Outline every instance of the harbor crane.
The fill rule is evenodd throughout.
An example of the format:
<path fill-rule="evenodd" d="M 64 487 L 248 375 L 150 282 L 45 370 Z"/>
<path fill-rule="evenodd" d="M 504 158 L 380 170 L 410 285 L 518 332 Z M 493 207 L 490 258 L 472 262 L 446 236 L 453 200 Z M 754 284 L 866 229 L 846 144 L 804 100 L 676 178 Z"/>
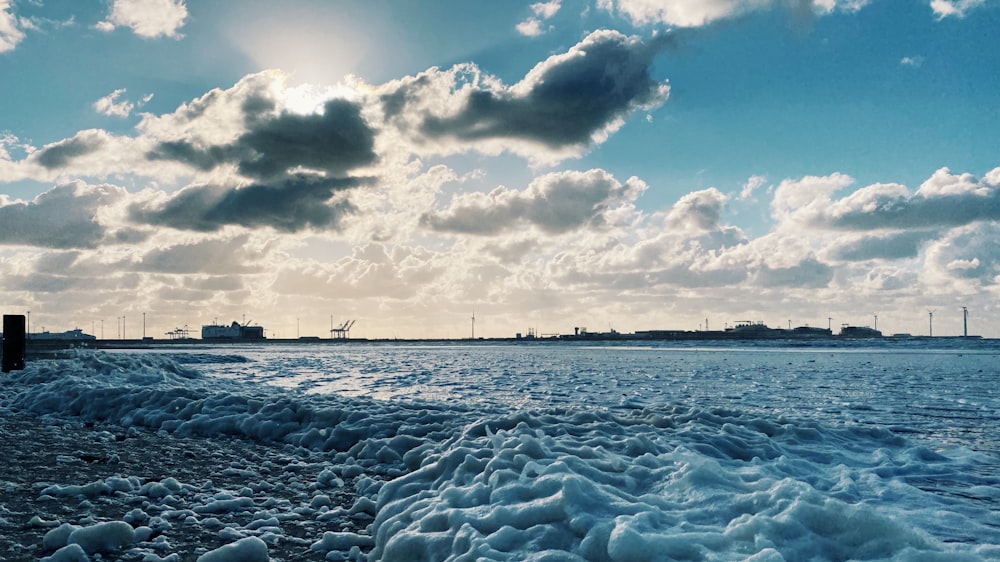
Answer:
<path fill-rule="evenodd" d="M 339 326 L 330 330 L 331 334 L 331 338 L 338 339 L 349 339 L 349 334 L 350 330 L 353 326 L 356 320 L 348 320 L 343 323 Z"/>
<path fill-rule="evenodd" d="M 171 331 L 165 333 L 169 339 L 189 339 L 191 331 L 186 324 L 183 328 L 178 327 Z"/>

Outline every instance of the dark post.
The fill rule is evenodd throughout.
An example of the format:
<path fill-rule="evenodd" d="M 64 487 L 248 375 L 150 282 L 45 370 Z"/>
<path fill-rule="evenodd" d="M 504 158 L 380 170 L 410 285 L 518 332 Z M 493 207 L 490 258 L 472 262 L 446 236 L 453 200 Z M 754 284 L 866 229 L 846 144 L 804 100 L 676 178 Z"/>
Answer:
<path fill-rule="evenodd" d="M 22 370 L 25 366 L 26 334 L 26 320 L 24 315 L 3 315 L 2 372 L 6 373 L 15 370 Z"/>

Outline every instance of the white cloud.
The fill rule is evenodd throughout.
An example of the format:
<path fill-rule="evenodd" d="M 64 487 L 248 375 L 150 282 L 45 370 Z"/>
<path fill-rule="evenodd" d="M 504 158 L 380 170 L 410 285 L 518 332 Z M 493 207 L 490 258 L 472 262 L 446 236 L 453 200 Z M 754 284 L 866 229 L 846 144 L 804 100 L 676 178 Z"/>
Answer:
<path fill-rule="evenodd" d="M 559 10 L 561 6 L 561 0 L 551 0 L 548 2 L 541 2 L 530 5 L 534 15 L 520 23 L 516 27 L 517 31 L 523 35 L 532 37 L 540 35 L 548 31 L 543 27 L 543 23 L 553 17 Z"/>
<path fill-rule="evenodd" d="M 918 68 L 922 65 L 925 59 L 921 56 L 904 56 L 900 61 L 901 65 L 913 67 Z"/>
<path fill-rule="evenodd" d="M 957 259 L 950 262 L 945 267 L 950 270 L 957 270 L 961 271 L 974 270 L 979 268 L 981 264 L 979 258 L 974 258 L 970 259 Z"/>
<path fill-rule="evenodd" d="M 2 53 L 13 50 L 24 37 L 24 32 L 20 29 L 17 17 L 13 14 L 10 0 L 0 0 L 0 53 Z"/>
<path fill-rule="evenodd" d="M 131 28 L 135 34 L 145 38 L 155 38 L 163 36 L 179 39 L 181 35 L 177 32 L 184 24 L 188 14 L 184 0 L 113 0 L 110 12 L 107 19 L 97 24 L 97 29 L 108 32 L 119 26 L 123 26 Z"/>
<path fill-rule="evenodd" d="M 118 89 L 94 102 L 93 107 L 99 113 L 110 116 L 125 117 L 129 116 L 136 105 L 128 100 L 119 100 L 120 96 L 127 91 L 123 88 Z M 146 101 L 150 98 L 144 98 Z"/>
<path fill-rule="evenodd" d="M 11 153 L 11 149 L 19 149 L 28 152 L 32 149 L 28 144 L 21 143 L 18 137 L 8 131 L 0 131 L 0 161 L 10 161 L 14 158 Z M 0 181 L 4 181 L 2 177 L 0 177 Z"/>
<path fill-rule="evenodd" d="M 755 191 L 766 183 L 767 179 L 765 176 L 755 175 L 749 178 L 744 184 L 738 197 L 739 200 L 744 201 L 750 199 Z"/>
<path fill-rule="evenodd" d="M 949 17 L 964 18 L 968 12 L 985 4 L 985 0 L 931 0 L 930 7 L 939 20 Z"/>
<path fill-rule="evenodd" d="M 561 0 L 549 0 L 551 1 L 532 4 L 531 8 L 536 15 L 541 18 L 546 20 L 551 18 L 561 9 Z"/>
<path fill-rule="evenodd" d="M 594 169 L 586 172 L 569 171 L 547 174 L 536 179 L 523 191 L 514 190 L 501 186 L 486 194 L 473 192 L 454 196 L 448 209 L 441 212 L 429 212 L 422 217 L 422 223 L 433 230 L 456 233 L 490 235 L 518 229 L 524 226 L 533 226 L 552 235 L 586 227 L 601 228 L 613 222 L 611 217 L 622 207 L 629 207 L 647 186 L 633 177 L 623 185 L 603 170 Z"/>
<path fill-rule="evenodd" d="M 722 208 L 729 198 L 714 187 L 707 189 L 689 193 L 680 198 L 676 204 L 672 207 L 667 216 L 667 223 L 670 228 L 693 230 L 698 231 L 718 229 Z"/>
<path fill-rule="evenodd" d="M 775 189 L 771 205 L 772 216 L 781 224 L 802 221 L 815 221 L 819 217 L 824 216 L 830 202 L 830 198 L 833 193 L 853 183 L 853 178 L 842 173 L 835 173 L 828 176 L 807 176 L 797 180 L 787 179 L 782 181 Z"/>
<path fill-rule="evenodd" d="M 535 37 L 543 34 L 545 31 L 542 26 L 542 22 L 536 18 L 530 18 L 516 25 L 516 30 L 522 35 L 530 37 Z"/>
<path fill-rule="evenodd" d="M 994 169 L 979 180 L 970 174 L 953 175 L 947 168 L 940 168 L 914 193 L 904 185 L 876 183 L 860 188 L 840 199 L 833 199 L 832 193 L 854 182 L 848 176 L 837 174 L 821 178 L 809 177 L 798 180 L 785 180 L 777 187 L 772 204 L 772 217 L 784 228 L 799 229 L 803 228 L 860 231 L 928 229 L 949 228 L 984 221 L 1000 221 L 1000 190 L 995 182 L 997 173 Z"/>
<path fill-rule="evenodd" d="M 1000 250 L 995 242 L 1000 234 L 1000 224 L 994 222 L 972 224 L 952 229 L 939 239 L 933 241 L 928 245 L 924 267 L 921 273 L 923 282 L 933 291 L 945 294 L 975 294 L 985 289 L 996 290 L 1000 285 Z"/>
<path fill-rule="evenodd" d="M 829 14 L 835 11 L 856 12 L 868 4 L 870 0 L 806 0 L 790 3 L 785 3 L 774 0 L 675 0 L 668 2 L 660 0 L 599 0 L 598 6 L 606 10 L 620 13 L 638 25 L 662 24 L 683 27 L 699 27 L 721 20 L 740 16 L 754 11 L 771 9 L 777 6 L 787 6 L 793 10 L 805 10 L 809 13 L 817 15 Z"/>
<path fill-rule="evenodd" d="M 988 175 L 984 182 L 979 182 L 970 172 L 954 176 L 946 166 L 935 171 L 933 175 L 921 185 L 915 194 L 927 198 L 955 195 L 974 195 L 982 197 L 988 197 L 994 190 L 989 184 Z"/>

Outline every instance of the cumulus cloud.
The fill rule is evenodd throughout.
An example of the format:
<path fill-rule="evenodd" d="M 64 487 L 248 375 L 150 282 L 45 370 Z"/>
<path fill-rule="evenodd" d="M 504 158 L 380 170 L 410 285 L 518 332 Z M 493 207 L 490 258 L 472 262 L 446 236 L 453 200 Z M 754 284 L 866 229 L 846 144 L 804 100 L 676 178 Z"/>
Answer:
<path fill-rule="evenodd" d="M 775 188 L 771 206 L 771 216 L 780 223 L 790 223 L 794 221 L 806 222 L 817 221 L 826 211 L 833 193 L 853 183 L 853 178 L 842 173 L 835 173 L 828 176 L 806 176 L 800 179 L 785 179 Z"/>
<path fill-rule="evenodd" d="M 863 235 L 839 240 L 825 252 L 826 256 L 838 261 L 896 260 L 916 258 L 924 244 L 938 235 L 940 231 L 934 230 L 915 230 L 911 231 L 898 231 L 868 235 Z"/>
<path fill-rule="evenodd" d="M 968 12 L 985 4 L 985 0 L 931 0 L 930 7 L 939 20 L 949 17 L 964 18 Z"/>
<path fill-rule="evenodd" d="M 0 244 L 33 246 L 52 248 L 95 248 L 107 235 L 106 228 L 102 225 L 97 216 L 100 210 L 122 201 L 125 196 L 124 189 L 110 185 L 89 185 L 80 181 L 57 186 L 43 193 L 30 202 L 11 201 L 0 194 Z"/>
<path fill-rule="evenodd" d="M 868 230 L 892 228 L 903 229 L 961 226 L 979 221 L 1000 221 L 1000 190 L 996 184 L 989 183 L 989 179 L 975 180 L 970 174 L 952 175 L 947 168 L 941 168 L 912 195 L 904 186 L 892 184 L 876 184 L 862 188 L 829 206 L 825 211 L 813 217 L 814 221 L 826 224 L 831 227 L 853 230 Z"/>
<path fill-rule="evenodd" d="M 108 142 L 109 136 L 105 131 L 97 129 L 81 131 L 71 138 L 47 145 L 32 155 L 32 159 L 37 163 L 47 169 L 54 169 L 66 167 L 75 159 L 96 152 Z"/>
<path fill-rule="evenodd" d="M 669 35 L 661 35 L 648 42 L 613 31 L 596 31 L 563 54 L 555 55 L 538 64 L 517 84 L 507 87 L 494 78 L 484 75 L 472 64 L 459 65 L 447 71 L 435 69 L 384 85 L 381 89 L 383 108 L 387 121 L 402 131 L 405 136 L 417 137 L 418 148 L 454 153 L 476 148 L 490 154 L 506 150 L 538 160 L 556 160 L 573 155 L 602 140 L 622 125 L 626 116 L 635 110 L 652 108 L 664 102 L 670 92 L 667 84 L 656 81 L 651 74 L 653 59 L 672 40 Z"/>
<path fill-rule="evenodd" d="M 326 102 L 321 113 L 303 115 L 285 112 L 271 118 L 255 114 L 251 106 L 247 106 L 247 131 L 230 144 L 201 146 L 186 140 L 160 142 L 147 156 L 153 160 L 174 160 L 205 171 L 224 163 L 235 163 L 239 172 L 245 176 L 264 179 L 279 177 L 300 168 L 323 172 L 330 175 L 343 175 L 350 169 L 372 163 L 376 157 L 373 147 L 375 132 L 362 117 L 360 105 L 341 99 L 334 99 Z"/>
<path fill-rule="evenodd" d="M 215 184 L 190 186 L 168 199 L 132 206 L 132 218 L 140 222 L 196 231 L 215 231 L 227 225 L 238 225 L 250 228 L 269 227 L 288 233 L 310 228 L 338 228 L 342 217 L 355 209 L 341 193 L 372 179 L 347 177 L 350 170 L 375 162 L 374 142 L 375 131 L 362 116 L 359 104 L 341 99 L 330 99 L 317 112 L 302 114 L 285 111 L 275 112 L 275 101 L 270 97 L 253 94 L 242 98 L 237 114 L 244 123 L 245 131 L 226 144 L 204 144 L 182 139 L 159 142 L 146 156 L 152 161 L 167 160 L 181 163 L 206 172 L 224 164 L 232 164 L 241 175 L 255 181 L 238 187 Z M 225 94 L 219 93 L 183 109 L 194 120 L 204 116 Z"/>
<path fill-rule="evenodd" d="M 598 6 L 603 9 L 619 13 L 638 25 L 662 24 L 683 27 L 699 27 L 720 20 L 741 16 L 754 11 L 771 9 L 777 6 L 786 7 L 794 12 L 822 15 L 831 13 L 835 11 L 856 12 L 868 4 L 870 0 L 796 0 L 792 2 L 779 2 L 775 0 L 677 0 L 666 2 L 651 0 L 598 0 Z"/>
<path fill-rule="evenodd" d="M 898 184 L 873 184 L 856 190 L 843 198 L 834 200 L 831 194 L 853 183 L 853 179 L 842 174 L 783 181 L 776 189 L 772 203 L 772 216 L 781 223 L 803 226 L 853 230 L 904 229 L 958 226 L 984 220 L 1000 220 L 1000 190 L 996 183 L 991 183 L 994 171 L 978 181 L 970 174 L 953 175 L 946 167 L 935 172 L 914 194 L 905 186 Z"/>
<path fill-rule="evenodd" d="M 262 254 L 249 244 L 249 233 L 226 238 L 210 238 L 153 248 L 141 255 L 131 266 L 135 271 L 182 275 L 187 274 L 210 275 L 221 275 L 254 273 L 260 271 Z"/>
<path fill-rule="evenodd" d="M 17 18 L 12 11 L 10 0 L 0 0 L 0 53 L 13 50 L 24 37 L 24 32 L 20 29 Z"/>
<path fill-rule="evenodd" d="M 915 68 L 919 68 L 923 63 L 925 59 L 921 56 L 904 56 L 900 61 L 900 65 L 909 66 Z"/>
<path fill-rule="evenodd" d="M 771 212 L 777 223 L 772 234 L 797 243 L 818 261 L 837 268 L 845 287 L 856 283 L 872 289 L 915 287 L 915 276 L 927 290 L 936 287 L 942 291 L 971 291 L 988 284 L 996 284 L 1000 266 L 991 240 L 1000 222 L 1000 171 L 994 169 L 979 179 L 969 173 L 955 174 L 942 167 L 913 191 L 903 185 L 877 183 L 862 187 L 840 198 L 834 198 L 835 192 L 853 183 L 851 178 L 841 174 L 784 181 L 775 189 Z M 907 263 L 906 274 L 893 275 L 889 278 L 859 276 L 859 272 L 871 274 L 873 264 Z M 813 268 L 818 283 L 825 274 L 818 268 Z M 801 261 L 804 252 L 797 250 L 795 261 Z M 785 248 L 780 252 L 787 256 L 792 254 Z"/>
<path fill-rule="evenodd" d="M 951 230 L 943 237 L 930 243 L 927 252 L 925 276 L 946 286 L 952 280 L 963 280 L 988 285 L 1000 285 L 1000 247 L 995 243 L 1000 235 L 1000 224 L 993 222 L 968 225 Z"/>
<path fill-rule="evenodd" d="M 124 88 L 116 90 L 94 102 L 93 107 L 98 113 L 109 116 L 126 117 L 130 115 L 133 109 L 140 107 L 152 99 L 153 94 L 144 95 L 138 103 L 119 99 L 126 91 Z"/>
<path fill-rule="evenodd" d="M 188 15 L 187 8 L 184 0 L 113 0 L 107 19 L 97 24 L 97 28 L 102 31 L 109 32 L 120 26 L 128 27 L 136 34 L 144 38 L 155 38 L 164 36 L 176 39 L 182 38 L 178 30 L 183 26 Z"/>
<path fill-rule="evenodd" d="M 171 227 L 176 229 L 206 232 L 216 231 L 228 225 L 236 225 L 249 228 L 268 227 L 285 232 L 295 232 L 309 228 L 337 228 L 342 218 L 354 209 L 346 198 L 335 196 L 340 192 L 366 181 L 358 178 L 327 178 L 300 174 L 272 183 L 256 183 L 235 188 L 217 185 L 192 185 L 167 198 L 163 197 L 141 203 L 133 203 L 129 209 L 130 218 L 138 223 Z"/>
<path fill-rule="evenodd" d="M 985 197 L 989 197 L 1000 185 L 996 180 L 996 176 L 1000 171 L 999 167 L 985 176 L 982 181 L 977 180 L 970 172 L 957 175 L 953 175 L 948 167 L 937 169 L 928 180 L 921 184 L 916 195 L 926 198 L 949 196 L 975 195 Z"/>
<path fill-rule="evenodd" d="M 455 274 L 459 269 L 464 276 L 477 257 L 434 252 L 418 246 L 414 247 L 403 244 L 389 245 L 369 242 L 353 246 L 349 254 L 333 263 L 286 262 L 277 275 L 273 284 L 286 294 L 301 295 L 325 294 L 353 302 L 357 299 L 416 299 L 422 303 L 428 302 L 428 292 L 445 289 L 453 300 L 461 283 L 454 283 L 441 277 Z"/>
<path fill-rule="evenodd" d="M 423 225 L 436 231 L 482 235 L 491 235 L 527 226 L 533 226 L 547 233 L 558 234 L 585 227 L 600 227 L 608 225 L 608 212 L 625 205 L 630 205 L 647 186 L 634 177 L 622 184 L 604 170 L 595 169 L 586 172 L 568 171 L 548 174 L 535 179 L 523 192 L 501 186 L 487 194 L 479 193 L 460 194 L 453 197 L 449 208 L 441 212 L 425 213 L 421 219 Z"/>
<path fill-rule="evenodd" d="M 815 288 L 827 287 L 834 277 L 834 269 L 829 265 L 820 261 L 814 256 L 810 256 L 795 264 L 787 267 L 776 268 L 763 264 L 756 272 L 753 280 L 755 284 L 761 287 L 772 288 L 788 287 Z"/>
<path fill-rule="evenodd" d="M 189 102 L 181 104 L 174 112 L 161 115 L 145 114 L 136 128 L 140 135 L 161 141 L 186 141 L 195 146 L 207 146 L 228 144 L 247 131 L 248 120 L 262 119 L 278 110 L 288 109 L 281 105 L 284 98 L 291 97 L 286 84 L 286 75 L 276 69 L 246 75 L 228 89 L 215 88 Z"/>
<path fill-rule="evenodd" d="M 530 17 L 516 26 L 517 31 L 523 35 L 531 37 L 541 35 L 546 31 L 543 27 L 543 23 L 554 16 L 559 10 L 561 6 L 561 0 L 549 0 L 551 1 L 535 3 L 531 5 L 531 9 L 534 15 Z"/>
<path fill-rule="evenodd" d="M 684 230 L 710 230 L 718 227 L 723 206 L 729 198 L 714 187 L 709 189 L 693 192 L 685 195 L 673 205 L 666 218 L 667 225 L 672 228 Z"/>
<path fill-rule="evenodd" d="M 228 90 L 214 90 L 170 113 L 161 116 L 143 115 L 135 136 L 115 136 L 103 130 L 91 129 L 33 151 L 20 161 L 11 161 L 8 147 L 17 147 L 17 139 L 9 134 L 0 139 L 0 172 L 7 181 L 21 177 L 47 179 L 134 174 L 170 182 L 179 177 L 192 183 L 189 188 L 170 196 L 162 195 L 130 202 L 131 218 L 139 223 L 173 226 L 180 229 L 210 232 L 228 225 L 271 228 L 286 232 L 312 228 L 338 228 L 342 217 L 356 208 L 347 201 L 345 191 L 373 181 L 371 177 L 355 175 L 356 169 L 376 163 L 375 140 L 377 132 L 362 114 L 362 103 L 329 97 L 330 91 L 307 92 L 316 101 L 301 103 L 302 93 L 286 88 L 281 73 L 266 72 L 248 76 Z M 116 90 L 94 107 L 121 116 L 131 111 L 131 103 L 122 101 L 124 90 Z"/>

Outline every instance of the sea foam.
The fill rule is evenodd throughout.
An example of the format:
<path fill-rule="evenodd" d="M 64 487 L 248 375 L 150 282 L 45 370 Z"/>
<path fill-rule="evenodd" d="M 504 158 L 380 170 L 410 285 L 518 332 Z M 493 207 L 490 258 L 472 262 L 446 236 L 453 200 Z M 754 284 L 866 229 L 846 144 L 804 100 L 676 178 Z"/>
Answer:
<path fill-rule="evenodd" d="M 962 447 L 935 450 L 884 427 L 819 421 L 736 409 L 663 404 L 615 408 L 563 407 L 512 409 L 421 401 L 396 402 L 309 392 L 206 375 L 163 354 L 112 354 L 81 352 L 68 359 L 38 362 L 8 378 L 1 405 L 44 415 L 70 416 L 87 421 L 143 426 L 179 435 L 230 436 L 277 443 L 327 455 L 328 470 L 317 477 L 317 490 L 340 488 L 349 477 L 359 496 L 349 513 L 373 517 L 364 534 L 316 536 L 313 548 L 322 552 L 352 549 L 334 556 L 358 558 L 365 547 L 369 560 L 611 560 L 734 559 L 779 560 L 833 559 L 954 560 L 1000 557 L 1000 524 L 996 478 L 983 469 L 996 460 Z M 244 496 L 219 495 L 200 499 L 190 513 L 206 517 L 254 508 Z M 122 479 L 77 486 L 82 496 L 118 486 L 138 484 Z M 149 496 L 172 493 L 169 479 L 131 491 Z M 68 486 L 52 488 L 52 494 L 76 492 Z M 324 506 L 322 494 L 314 496 L 317 509 Z M 303 509 L 323 521 L 323 512 Z"/>

